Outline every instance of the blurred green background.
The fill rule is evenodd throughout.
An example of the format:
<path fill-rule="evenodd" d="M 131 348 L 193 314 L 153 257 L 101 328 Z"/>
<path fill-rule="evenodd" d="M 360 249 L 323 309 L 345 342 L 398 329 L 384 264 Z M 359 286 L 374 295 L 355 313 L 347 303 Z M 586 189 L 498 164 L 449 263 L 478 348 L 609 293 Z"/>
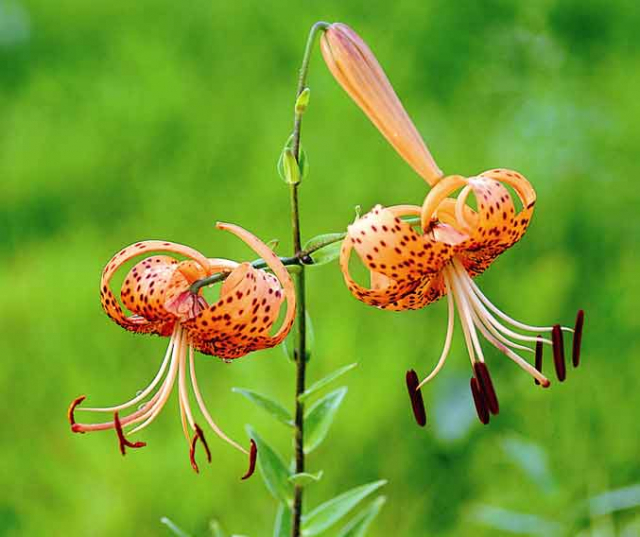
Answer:
<path fill-rule="evenodd" d="M 587 311 L 582 368 L 569 371 L 568 381 L 545 392 L 495 350 L 487 351 L 503 412 L 486 428 L 476 420 L 468 390 L 469 368 L 459 327 L 447 368 L 425 393 L 431 424 L 423 430 L 413 424 L 403 378 L 408 367 L 426 374 L 438 357 L 445 331 L 446 304 L 400 315 L 363 306 L 347 292 L 336 264 L 309 271 L 309 309 L 317 332 L 310 381 L 354 360 L 361 364 L 346 377 L 350 390 L 327 441 L 308 459 L 309 470 L 325 469 L 324 480 L 307 488 L 308 508 L 355 485 L 385 477 L 387 502 L 369 535 L 508 535 L 510 529 L 533 534 L 640 535 L 640 442 L 638 412 L 640 260 L 637 174 L 640 137 L 640 11 L 635 1 L 399 1 L 385 5 L 368 2 L 150 1 L 98 3 L 79 0 L 0 0 L 0 392 L 3 402 L 0 453 L 0 535 L 170 535 L 158 520 L 165 515 L 193 535 L 206 535 L 209 519 L 216 518 L 230 531 L 254 537 L 270 535 L 276 505 L 259 477 L 240 483 L 246 460 L 209 433 L 215 462 L 198 475 L 191 472 L 174 396 L 156 423 L 139 436 L 149 447 L 121 458 L 113 433 L 71 435 L 65 416 L 69 400 L 84 392 L 93 404 L 116 404 L 147 384 L 160 364 L 167 340 L 128 334 L 106 318 L 99 305 L 98 286 L 102 266 L 120 247 L 148 237 L 184 242 L 214 257 L 253 258 L 241 242 L 212 228 L 216 220 L 237 222 L 266 240 L 281 238 L 281 252 L 289 252 L 288 194 L 274 166 L 291 126 L 296 74 L 309 26 L 317 19 L 350 23 L 373 47 L 443 171 L 470 175 L 494 167 L 512 167 L 528 176 L 538 191 L 537 213 L 525 239 L 478 280 L 487 296 L 514 316 L 535 323 L 572 322 L 578 306 Z M 304 236 L 345 229 L 357 205 L 421 203 L 426 185 L 391 149 L 329 75 L 317 50 L 311 64 L 312 101 L 302 130 L 312 170 L 301 191 Z M 230 435 L 245 442 L 248 422 L 283 453 L 290 453 L 290 433 L 230 388 L 241 385 L 292 403 L 295 371 L 278 348 L 227 364 L 201 356 L 198 377 L 213 415 Z M 616 496 L 592 497 L 624 487 Z"/>

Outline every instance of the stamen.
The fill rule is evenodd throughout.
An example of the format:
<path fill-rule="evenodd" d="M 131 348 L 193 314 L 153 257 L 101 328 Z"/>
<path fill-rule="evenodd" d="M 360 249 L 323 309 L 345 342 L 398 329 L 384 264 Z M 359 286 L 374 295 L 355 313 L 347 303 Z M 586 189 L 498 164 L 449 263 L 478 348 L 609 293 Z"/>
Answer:
<path fill-rule="evenodd" d="M 554 362 L 557 377 L 560 382 L 564 381 L 566 377 L 566 371 L 565 358 L 562 333 L 560 325 L 554 325 L 552 333 L 553 346 Z"/>
<path fill-rule="evenodd" d="M 202 430 L 198 425 L 194 423 L 194 435 L 191 441 L 189 455 L 190 460 L 192 467 L 196 473 L 199 473 L 199 468 L 195 460 L 195 451 L 197 440 L 200 440 L 205 450 L 207 457 L 208 462 L 210 463 L 212 459 L 210 450 L 207 443 Z"/>
<path fill-rule="evenodd" d="M 467 277 L 470 283 L 476 296 L 491 310 L 497 315 L 507 322 L 522 330 L 533 332 L 551 332 L 553 328 L 551 327 L 545 327 L 529 325 L 518 321 L 512 318 L 498 308 L 483 294 L 478 286 L 471 277 Z M 560 326 L 561 330 L 568 332 L 573 332 L 573 329 Z"/>
<path fill-rule="evenodd" d="M 86 395 L 81 395 L 72 401 L 68 409 L 68 419 L 71 426 L 72 432 L 76 433 L 80 433 L 84 434 L 85 431 L 79 428 L 78 424 L 76 423 L 74 414 L 76 407 L 82 403 L 86 399 Z"/>
<path fill-rule="evenodd" d="M 194 393 L 200 409 L 203 415 L 210 426 L 218 436 L 237 449 L 245 454 L 250 455 L 245 448 L 244 448 L 224 434 L 220 428 L 215 424 L 205 405 L 198 386 L 195 372 L 194 357 L 194 352 L 193 347 L 189 346 L 190 375 Z"/>
<path fill-rule="evenodd" d="M 478 380 L 478 382 L 490 413 L 496 415 L 499 413 L 499 406 L 498 401 L 488 369 L 484 362 L 477 362 L 474 367 L 475 375 Z"/>
<path fill-rule="evenodd" d="M 488 424 L 490 420 L 490 416 L 486 406 L 486 402 L 478 384 L 477 378 L 472 377 L 470 381 L 470 386 L 474 403 L 479 420 L 484 424 Z"/>
<path fill-rule="evenodd" d="M 572 362 L 574 367 L 578 367 L 580 362 L 580 353 L 581 347 L 582 333 L 584 321 L 584 310 L 580 309 L 577 314 L 574 331 L 572 350 Z"/>
<path fill-rule="evenodd" d="M 452 291 L 447 276 L 444 276 L 447 293 L 446 292 L 448 308 L 448 323 L 444 346 L 441 355 L 437 364 L 430 374 L 423 380 L 419 384 L 416 389 L 419 389 L 435 377 L 444 365 L 444 364 L 449 353 L 452 341 L 455 316 L 454 313 L 454 302 L 451 295 Z"/>
<path fill-rule="evenodd" d="M 426 426 L 426 413 L 423 398 L 419 386 L 419 380 L 415 370 L 409 370 L 406 374 L 406 383 L 415 419 L 418 425 L 422 427 Z"/>
<path fill-rule="evenodd" d="M 114 427 L 118 437 L 120 451 L 123 456 L 126 454 L 126 447 L 135 448 L 140 448 L 146 446 L 146 443 L 138 441 L 133 443 L 126 439 L 125 437 L 119 417 L 117 410 L 114 414 Z"/>
<path fill-rule="evenodd" d="M 543 344 L 540 338 L 536 343 L 535 354 L 535 367 L 537 371 L 542 372 L 543 358 Z M 536 378 L 534 383 L 539 386 L 540 382 Z"/>
<path fill-rule="evenodd" d="M 82 408 L 83 411 L 104 412 L 110 412 L 119 411 L 137 404 L 148 396 L 158 383 L 162 377 L 165 371 L 170 358 L 172 349 L 175 344 L 175 338 L 176 330 L 172 335 L 164 357 L 160 368 L 154 379 L 152 381 L 145 389 L 129 401 L 120 405 L 111 407 L 90 407 Z"/>
<path fill-rule="evenodd" d="M 257 458 L 257 446 L 254 440 L 251 439 L 250 451 L 249 456 L 249 467 L 247 471 L 244 476 L 242 476 L 241 480 L 245 480 L 251 477 L 255 470 Z"/>

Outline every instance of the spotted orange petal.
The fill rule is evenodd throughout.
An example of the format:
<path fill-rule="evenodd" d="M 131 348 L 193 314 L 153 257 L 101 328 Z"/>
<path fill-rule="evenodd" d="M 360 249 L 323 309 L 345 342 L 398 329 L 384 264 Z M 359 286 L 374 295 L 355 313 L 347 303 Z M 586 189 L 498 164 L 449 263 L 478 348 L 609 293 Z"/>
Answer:
<path fill-rule="evenodd" d="M 187 257 L 198 263 L 202 267 L 208 267 L 208 259 L 194 249 L 180 244 L 164 241 L 144 241 L 132 245 L 125 248 L 112 257 L 103 270 L 100 289 L 101 301 L 103 308 L 109 317 L 121 326 L 128 330 L 141 333 L 153 333 L 165 335 L 171 332 L 172 323 L 159 314 L 155 305 L 149 313 L 156 319 L 150 320 L 140 314 L 126 315 L 110 287 L 110 281 L 117 269 L 130 259 L 151 252 L 169 252 Z M 158 282 L 166 282 L 167 272 L 173 264 L 166 256 L 158 256 L 159 261 L 151 263 L 163 267 L 154 272 L 153 268 L 147 267 L 144 275 L 153 274 L 158 286 Z M 138 281 L 132 289 L 133 281 L 128 288 L 127 298 L 137 288 Z M 136 304 L 137 311 L 143 311 L 145 303 Z M 130 301 L 132 305 L 134 301 L 132 297 Z M 139 290 L 142 291 L 142 284 Z"/>
<path fill-rule="evenodd" d="M 416 288 L 399 300 L 392 302 L 382 307 L 383 309 L 395 311 L 414 310 L 420 309 L 438 300 L 445 295 L 447 291 L 445 282 L 442 273 L 437 275 L 424 278 Z"/>
<path fill-rule="evenodd" d="M 264 271 L 253 268 L 249 263 L 244 263 L 233 270 L 222 286 L 219 300 L 199 313 L 195 318 L 184 323 L 194 347 L 205 354 L 209 354 L 228 359 L 238 358 L 252 351 L 275 346 L 283 340 L 292 326 L 295 314 L 295 290 L 290 275 L 279 259 L 264 243 L 242 228 L 229 224 L 218 224 L 219 228 L 231 231 L 253 248 L 267 263 L 276 276 L 271 275 Z M 286 297 L 287 309 L 283 323 L 274 336 L 268 335 L 278 317 L 281 305 Z"/>
<path fill-rule="evenodd" d="M 529 201 L 529 207 L 525 205 L 523 211 L 516 215 L 515 207 L 510 193 L 498 178 L 503 176 L 507 171 L 500 171 L 469 178 L 468 185 L 459 196 L 464 196 L 464 190 L 469 189 L 474 193 L 478 207 L 478 217 L 471 230 L 469 239 L 460 243 L 455 247 L 463 264 L 470 274 L 476 275 L 482 272 L 492 263 L 494 259 L 520 239 L 526 230 L 533 208 L 531 193 L 527 189 L 528 182 L 522 185 L 522 196 L 525 201 Z"/>

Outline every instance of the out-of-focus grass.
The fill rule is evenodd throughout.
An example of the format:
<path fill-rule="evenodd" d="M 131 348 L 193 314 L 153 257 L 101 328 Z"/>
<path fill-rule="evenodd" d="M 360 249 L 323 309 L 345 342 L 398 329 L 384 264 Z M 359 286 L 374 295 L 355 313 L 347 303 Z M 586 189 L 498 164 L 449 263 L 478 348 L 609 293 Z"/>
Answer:
<path fill-rule="evenodd" d="M 640 114 L 637 30 L 640 10 L 629 1 L 491 2 L 399 1 L 385 6 L 368 3 L 155 2 L 0 1 L 0 331 L 3 440 L 0 449 L 0 533 L 8 535 L 160 535 L 167 531 L 158 521 L 164 515 L 189 532 L 204 534 L 211 516 L 239 534 L 268 536 L 276 506 L 258 478 L 239 483 L 246 460 L 211 436 L 215 462 L 197 477 L 190 469 L 174 400 L 144 437 L 149 447 L 121 458 L 112 434 L 70 435 L 64 414 L 69 400 L 85 391 L 96 405 L 124 400 L 153 377 L 166 341 L 124 333 L 100 312 L 97 289 L 101 267 L 120 246 L 142 239 L 160 238 L 187 243 L 213 256 L 250 256 L 239 242 L 212 228 L 216 219 L 237 222 L 267 240 L 276 237 L 288 248 L 287 194 L 273 167 L 289 129 L 296 72 L 309 25 L 319 19 L 347 21 L 371 43 L 444 171 L 470 174 L 501 165 L 527 174 L 538 190 L 537 213 L 525 239 L 479 279 L 485 292 L 514 316 L 534 322 L 571 322 L 577 306 L 587 309 L 583 366 L 562 385 L 543 392 L 497 353 L 488 352 L 504 411 L 487 429 L 468 419 L 472 401 L 464 388 L 470 371 L 459 333 L 446 372 L 425 394 L 435 424 L 422 431 L 413 426 L 403 385 L 403 371 L 412 366 L 425 373 L 437 357 L 444 334 L 444 304 L 399 315 L 367 308 L 348 295 L 336 266 L 321 267 L 309 274 L 309 307 L 317 331 L 311 379 L 357 360 L 361 365 L 348 376 L 350 391 L 328 441 L 309 458 L 309 470 L 326 469 L 323 480 L 307 489 L 309 506 L 359 483 L 387 478 L 387 502 L 371 535 L 497 535 L 468 513 L 481 504 L 555 520 L 579 500 L 640 481 L 638 409 L 640 261 L 637 174 Z M 312 100 L 303 131 L 312 171 L 301 192 L 304 235 L 343 230 L 357 205 L 420 203 L 426 187 L 393 152 L 330 78 L 317 53 L 312 60 Z M 248 421 L 284 453 L 291 447 L 288 434 L 230 388 L 239 385 L 292 402 L 293 370 L 278 348 L 228 364 L 202 357 L 198 364 L 201 385 L 215 417 L 231 435 L 242 440 Z M 542 449 L 555 484 L 552 500 L 521 483 L 527 477 L 499 446 L 513 434 Z M 631 508 L 607 519 L 615 530 L 639 515 Z"/>

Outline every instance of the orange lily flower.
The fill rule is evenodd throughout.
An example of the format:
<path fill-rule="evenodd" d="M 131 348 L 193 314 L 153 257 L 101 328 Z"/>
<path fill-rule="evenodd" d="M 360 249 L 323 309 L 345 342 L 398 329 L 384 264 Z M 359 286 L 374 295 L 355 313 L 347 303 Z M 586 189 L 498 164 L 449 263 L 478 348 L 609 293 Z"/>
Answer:
<path fill-rule="evenodd" d="M 518 241 L 526 230 L 533 214 L 536 198 L 534 189 L 525 177 L 511 170 L 494 169 L 473 177 L 455 175 L 444 177 L 400 102 L 377 60 L 364 41 L 349 27 L 338 23 L 330 26 L 322 36 L 322 52 L 332 74 L 398 152 L 432 187 L 422 206 L 405 205 L 386 208 L 378 206 L 350 226 L 342 246 L 340 264 L 347 286 L 355 297 L 369 305 L 392 310 L 420 309 L 446 295 L 448 302 L 448 326 L 442 353 L 433 371 L 420 382 L 414 370 L 407 372 L 406 381 L 417 423 L 424 426 L 426 417 L 420 388 L 436 376 L 443 366 L 449 353 L 453 332 L 456 306 L 474 373 L 470 385 L 478 416 L 483 423 L 488 423 L 490 414 L 498 414 L 499 405 L 480 343 L 479 334 L 535 378 L 536 382 L 547 388 L 551 382 L 541 373 L 543 344 L 552 345 L 557 376 L 561 382 L 566 377 L 562 332 L 574 332 L 573 365 L 578 366 L 584 313 L 579 310 L 574 329 L 561 326 L 534 326 L 517 321 L 496 307 L 481 291 L 473 279 L 484 271 L 499 255 Z M 349 259 L 353 248 L 369 270 L 370 287 L 362 287 L 349 274 Z M 421 217 L 419 232 L 403 220 L 403 216 Z M 515 351 L 530 352 L 535 355 L 534 366 Z M 521 206 L 518 212 L 507 186 L 515 191 Z M 475 199 L 475 210 L 470 203 L 472 195 Z"/>
<path fill-rule="evenodd" d="M 115 429 L 123 456 L 126 447 L 139 448 L 146 443 L 128 441 L 124 428 L 136 425 L 128 434 L 134 434 L 152 423 L 166 403 L 177 380 L 180 412 L 185 436 L 190 447 L 189 455 L 193 470 L 199 471 L 195 456 L 196 443 L 200 439 L 210 463 L 211 454 L 202 430 L 196 422 L 190 405 L 187 383 L 189 377 L 193 393 L 204 418 L 219 437 L 250 457 L 250 467 L 243 480 L 254 472 L 257 450 L 254 440 L 248 450 L 226 436 L 213 420 L 206 407 L 196 380 L 194 351 L 217 356 L 226 361 L 241 357 L 253 351 L 272 347 L 282 342 L 291 328 L 295 315 L 295 291 L 290 275 L 279 259 L 264 243 L 247 231 L 235 225 L 220 223 L 216 227 L 231 232 L 244 241 L 264 259 L 273 274 L 253 268 L 249 263 L 238 263 L 224 259 L 209 259 L 190 247 L 170 242 L 156 241 L 139 242 L 122 250 L 111 259 L 103 271 L 101 283 L 101 302 L 106 314 L 119 325 L 132 332 L 154 334 L 170 337 L 169 344 L 160 368 L 152 382 L 133 399 L 117 406 L 94 408 L 77 407 L 86 397 L 80 396 L 72 402 L 68 414 L 73 433 Z M 127 274 L 120 292 L 123 304 L 133 315 L 126 315 L 110 287 L 110 281 L 117 269 L 130 259 L 150 252 L 166 252 L 186 257 L 183 262 L 169 255 L 153 255 L 136 264 Z M 209 306 L 199 290 L 196 295 L 189 290 L 194 281 L 220 273 L 229 274 L 221 286 L 219 300 Z M 113 421 L 89 424 L 75 422 L 75 410 L 112 413 Z M 285 299 L 288 304 L 282 324 L 274 335 L 269 335 Z M 130 412 L 121 418 L 120 411 Z"/>

